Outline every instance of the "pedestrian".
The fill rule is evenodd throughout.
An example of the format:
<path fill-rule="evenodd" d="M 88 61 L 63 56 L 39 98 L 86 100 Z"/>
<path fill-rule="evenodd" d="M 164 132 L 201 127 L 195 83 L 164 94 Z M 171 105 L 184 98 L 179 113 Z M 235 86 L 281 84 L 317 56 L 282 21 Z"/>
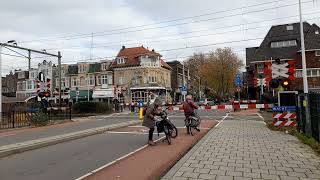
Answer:
<path fill-rule="evenodd" d="M 157 98 L 152 104 L 147 107 L 145 115 L 143 121 L 142 125 L 149 128 L 148 140 L 148 144 L 152 146 L 156 144 L 153 142 L 153 134 L 155 127 L 155 116 L 159 116 L 161 115 L 161 111 L 158 109 L 161 105 L 162 104 L 161 100 Z"/>
<path fill-rule="evenodd" d="M 131 105 L 131 112 L 134 112 L 135 108 L 135 104 L 132 100 Z"/>
<path fill-rule="evenodd" d="M 187 119 L 190 117 L 194 117 L 196 116 L 195 112 L 196 111 L 194 110 L 199 108 L 198 105 L 196 105 L 192 100 L 192 96 L 187 94 L 186 99 L 183 103 L 183 108 L 186 119 L 185 120 L 185 124 L 187 129 L 187 133 L 190 134 L 189 129 L 189 125 Z M 200 131 L 200 129 L 196 128 L 194 128 L 198 131 Z"/>

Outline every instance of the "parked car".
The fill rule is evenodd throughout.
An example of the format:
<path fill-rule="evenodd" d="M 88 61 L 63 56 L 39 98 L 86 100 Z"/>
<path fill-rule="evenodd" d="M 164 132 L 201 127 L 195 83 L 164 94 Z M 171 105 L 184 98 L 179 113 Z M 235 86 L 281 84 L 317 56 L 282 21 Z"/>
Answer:
<path fill-rule="evenodd" d="M 208 98 L 203 98 L 205 99 L 201 99 L 197 104 L 200 106 L 213 106 L 214 105 L 214 101 L 213 100 Z"/>

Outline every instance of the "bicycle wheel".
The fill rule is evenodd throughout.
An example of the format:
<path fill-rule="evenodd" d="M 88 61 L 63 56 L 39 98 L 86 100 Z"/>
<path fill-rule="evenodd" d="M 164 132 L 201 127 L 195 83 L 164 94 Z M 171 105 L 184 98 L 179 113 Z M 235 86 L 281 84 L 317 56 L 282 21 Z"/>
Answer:
<path fill-rule="evenodd" d="M 178 135 L 178 130 L 173 124 L 170 129 L 169 129 L 171 137 L 172 138 L 176 138 Z"/>
<path fill-rule="evenodd" d="M 169 130 L 167 126 L 164 126 L 164 131 L 168 144 L 171 145 L 171 136 Z"/>

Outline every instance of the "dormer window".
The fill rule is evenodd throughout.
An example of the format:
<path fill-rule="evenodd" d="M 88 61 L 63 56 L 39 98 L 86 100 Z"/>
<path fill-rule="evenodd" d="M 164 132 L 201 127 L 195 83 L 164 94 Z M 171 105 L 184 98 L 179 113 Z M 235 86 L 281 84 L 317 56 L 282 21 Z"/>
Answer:
<path fill-rule="evenodd" d="M 106 63 L 102 63 L 101 66 L 102 70 L 108 70 L 108 64 Z"/>
<path fill-rule="evenodd" d="M 293 30 L 293 26 L 291 25 L 287 25 L 286 28 L 288 31 Z"/>
<path fill-rule="evenodd" d="M 315 32 L 316 35 L 319 35 L 319 31 L 317 29 Z"/>
<path fill-rule="evenodd" d="M 287 41 L 281 41 L 271 42 L 271 48 L 277 48 L 288 47 L 297 46 L 297 41 L 295 40 L 289 40 Z"/>
<path fill-rule="evenodd" d="M 119 57 L 115 60 L 117 60 L 117 64 L 124 64 L 125 63 L 125 59 L 121 57 Z"/>

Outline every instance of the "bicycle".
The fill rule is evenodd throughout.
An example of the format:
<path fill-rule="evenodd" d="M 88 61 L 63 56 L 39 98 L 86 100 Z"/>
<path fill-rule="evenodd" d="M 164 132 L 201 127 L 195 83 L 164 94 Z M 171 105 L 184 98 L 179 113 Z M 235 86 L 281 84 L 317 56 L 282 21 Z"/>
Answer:
<path fill-rule="evenodd" d="M 160 117 L 161 117 L 161 120 L 156 122 L 156 124 L 158 135 L 159 137 L 159 133 L 165 132 L 164 133 L 167 141 L 170 146 L 171 144 L 171 138 L 176 138 L 178 135 L 178 131 L 175 125 L 170 121 L 168 117 L 168 113 L 165 111 L 168 109 L 164 110 L 163 110 Z"/>
<path fill-rule="evenodd" d="M 193 136 L 192 129 L 197 129 L 195 130 L 199 131 L 201 130 L 197 127 L 200 126 L 201 122 L 201 119 L 199 115 L 198 116 L 198 112 L 199 111 L 195 110 L 195 116 L 192 116 L 187 119 L 185 119 L 185 124 L 189 133 Z"/>

